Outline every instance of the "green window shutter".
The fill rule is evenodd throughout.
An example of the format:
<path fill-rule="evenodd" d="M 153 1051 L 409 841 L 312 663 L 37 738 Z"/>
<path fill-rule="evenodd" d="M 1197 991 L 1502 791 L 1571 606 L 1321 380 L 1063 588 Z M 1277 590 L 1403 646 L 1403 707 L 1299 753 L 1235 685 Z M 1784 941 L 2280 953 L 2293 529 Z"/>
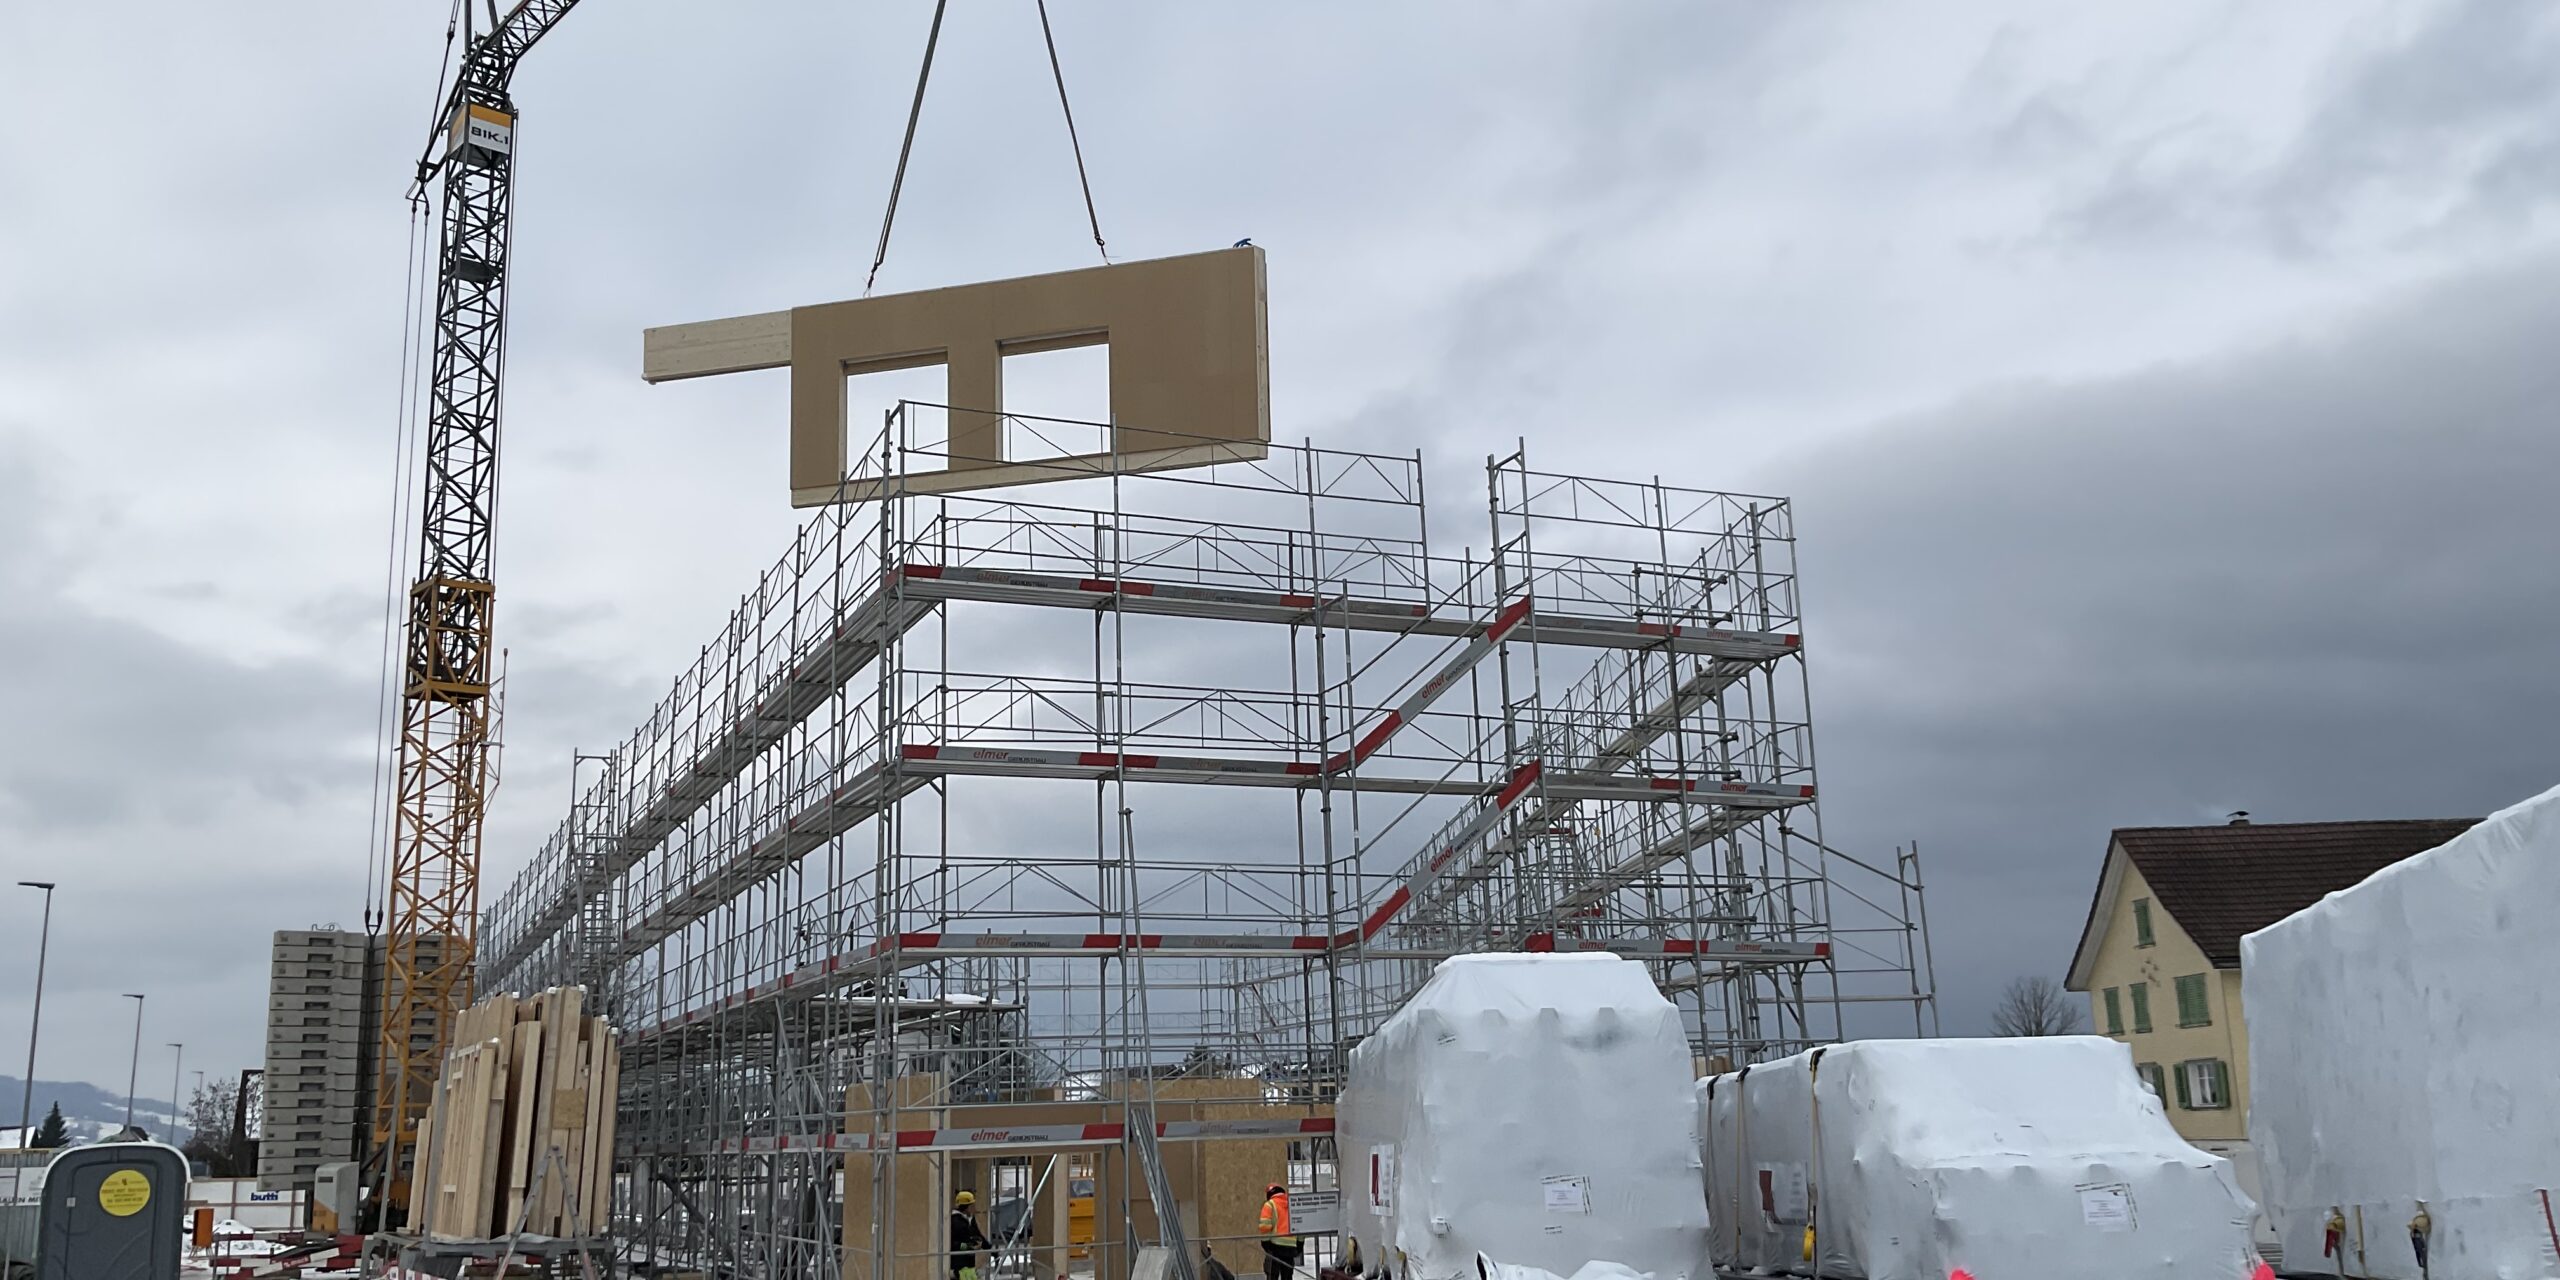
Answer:
<path fill-rule="evenodd" d="M 2233 1105 L 2233 1100 L 2227 1063 L 2222 1060 L 2214 1060 L 2210 1065 L 2217 1100 L 2216 1108 L 2227 1109 Z"/>
<path fill-rule="evenodd" d="M 2183 1064 L 2178 1064 L 2171 1072 L 2174 1078 L 2177 1106 L 2182 1109 L 2192 1109 L 2188 1075 Z"/>
<path fill-rule="evenodd" d="M 2211 1022 L 2206 990 L 2206 975 L 2187 975 L 2176 978 L 2176 994 L 2178 1006 L 2179 1024 L 2183 1027 L 2208 1026 Z"/>
<path fill-rule="evenodd" d="M 2153 1030 L 2151 1017 L 2147 983 L 2133 983 L 2130 988 L 2133 1028 L 2136 1033 L 2147 1033 Z"/>
<path fill-rule="evenodd" d="M 2123 1034 L 2119 988 L 2110 987 L 2104 990 L 2104 1000 L 2107 1034 Z"/>
<path fill-rule="evenodd" d="M 2151 901 L 2146 900 L 2136 900 L 2132 903 L 2136 934 L 2137 947 L 2150 947 L 2156 943 L 2151 915 Z"/>

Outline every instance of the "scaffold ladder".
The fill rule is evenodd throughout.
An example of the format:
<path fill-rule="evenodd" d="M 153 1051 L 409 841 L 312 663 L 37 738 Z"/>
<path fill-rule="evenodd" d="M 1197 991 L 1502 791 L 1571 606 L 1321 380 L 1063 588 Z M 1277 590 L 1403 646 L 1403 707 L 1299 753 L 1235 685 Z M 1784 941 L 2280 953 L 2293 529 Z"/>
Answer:
<path fill-rule="evenodd" d="M 1164 1165 L 1152 1100 L 1140 1089 L 1127 1100 L 1127 1140 L 1141 1165 L 1156 1217 L 1158 1242 L 1169 1251 L 1167 1280 L 1195 1280 L 1196 1275 L 1174 1192 Z"/>

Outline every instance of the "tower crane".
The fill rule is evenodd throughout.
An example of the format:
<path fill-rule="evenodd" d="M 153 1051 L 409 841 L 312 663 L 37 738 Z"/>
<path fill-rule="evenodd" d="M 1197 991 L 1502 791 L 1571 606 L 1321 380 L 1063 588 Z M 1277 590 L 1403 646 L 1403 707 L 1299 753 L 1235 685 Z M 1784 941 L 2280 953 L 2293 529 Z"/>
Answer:
<path fill-rule="evenodd" d="M 438 131 L 418 165 L 418 186 L 441 180 L 440 236 L 425 414 L 417 573 L 408 591 L 385 920 L 385 953 L 371 1142 L 388 1204 L 406 1204 L 408 1166 L 456 1016 L 472 999 L 482 831 L 490 769 L 495 589 L 491 551 L 497 493 L 515 110 L 508 88 L 519 60 L 575 6 L 577 0 L 520 0 L 504 16 L 487 0 L 488 27 L 474 31 L 472 0 L 458 0 L 464 34 L 458 74 L 439 108 Z"/>
<path fill-rule="evenodd" d="M 417 571 L 409 589 L 402 649 L 401 714 L 396 742 L 383 971 L 368 1166 L 380 1170 L 385 1204 L 405 1205 L 419 1129 L 458 1016 L 473 1000 L 482 830 L 491 771 L 495 585 L 492 552 L 496 505 L 516 114 L 509 87 L 520 60 L 576 6 L 579 0 L 518 0 L 501 16 L 495 0 L 454 0 L 462 34 L 458 75 L 439 98 L 435 132 L 417 166 L 417 191 L 441 181 L 432 348 L 427 368 Z M 948 0 L 937 0 L 872 271 L 886 258 L 890 229 Z M 1038 14 L 1097 249 L 1104 247 L 1044 0 Z"/>

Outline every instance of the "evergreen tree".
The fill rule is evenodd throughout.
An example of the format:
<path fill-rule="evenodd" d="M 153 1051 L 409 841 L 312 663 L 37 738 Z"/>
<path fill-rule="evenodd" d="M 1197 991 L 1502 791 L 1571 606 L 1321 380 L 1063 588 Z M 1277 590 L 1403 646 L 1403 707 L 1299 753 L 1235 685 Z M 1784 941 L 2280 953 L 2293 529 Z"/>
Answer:
<path fill-rule="evenodd" d="M 55 1102 L 50 1107 L 29 1145 L 33 1149 L 60 1149 L 68 1144 L 67 1126 L 60 1110 L 59 1103 Z"/>

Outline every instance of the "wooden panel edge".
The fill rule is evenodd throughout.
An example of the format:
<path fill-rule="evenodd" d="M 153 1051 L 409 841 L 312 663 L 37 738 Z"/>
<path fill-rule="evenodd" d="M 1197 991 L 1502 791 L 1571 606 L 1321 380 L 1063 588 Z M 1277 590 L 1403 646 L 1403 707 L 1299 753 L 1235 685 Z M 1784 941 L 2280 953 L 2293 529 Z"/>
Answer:
<path fill-rule="evenodd" d="M 1075 479 L 1089 479 L 1232 462 L 1261 461 L 1269 456 L 1264 442 L 1238 440 L 1116 455 L 1090 454 L 972 468 L 962 470 L 913 473 L 900 479 L 894 496 L 922 496 Z M 870 479 L 833 486 L 793 490 L 792 505 L 798 509 L 842 502 L 867 502 L 889 495 L 885 481 Z"/>
<path fill-rule="evenodd" d="M 643 331 L 643 380 L 652 383 L 787 366 L 791 360 L 791 312 L 781 311 L 649 328 Z"/>

